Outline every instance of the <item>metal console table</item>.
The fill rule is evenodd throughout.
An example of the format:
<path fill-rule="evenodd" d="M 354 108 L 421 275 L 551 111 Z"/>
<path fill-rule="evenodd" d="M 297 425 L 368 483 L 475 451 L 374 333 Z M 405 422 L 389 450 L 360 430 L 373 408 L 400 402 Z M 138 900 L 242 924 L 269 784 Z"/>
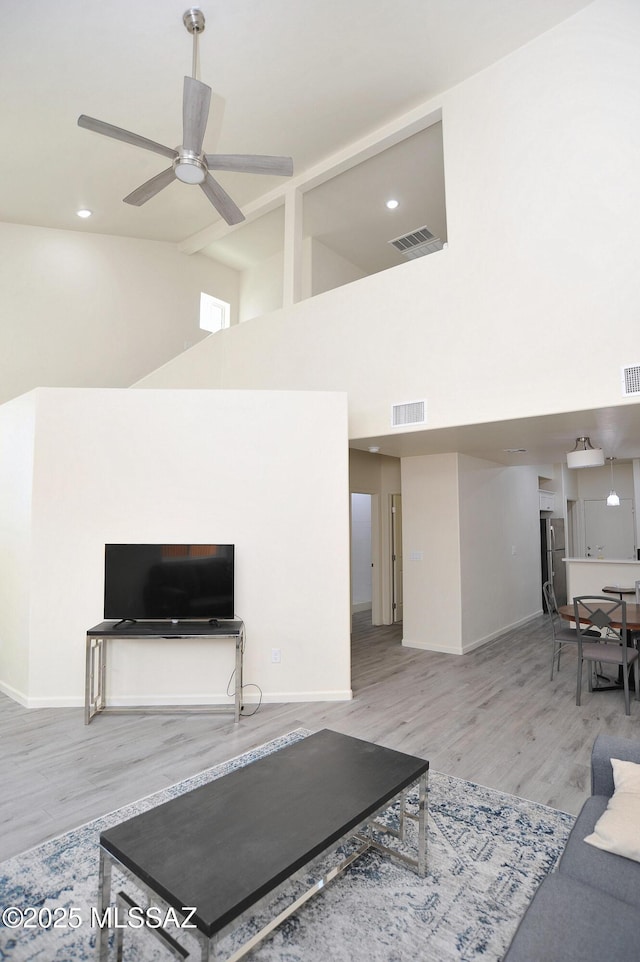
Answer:
<path fill-rule="evenodd" d="M 232 713 L 236 724 L 240 719 L 243 677 L 244 625 L 242 621 L 230 620 L 213 624 L 206 622 L 185 622 L 176 624 L 165 622 L 120 623 L 112 621 L 105 621 L 88 630 L 86 634 L 85 687 L 85 724 L 89 724 L 98 713 L 164 712 L 169 713 L 183 712 Z M 114 639 L 158 640 L 162 638 L 178 639 L 204 638 L 214 641 L 222 639 L 235 639 L 234 701 L 232 705 L 108 706 L 106 678 L 108 643 Z"/>

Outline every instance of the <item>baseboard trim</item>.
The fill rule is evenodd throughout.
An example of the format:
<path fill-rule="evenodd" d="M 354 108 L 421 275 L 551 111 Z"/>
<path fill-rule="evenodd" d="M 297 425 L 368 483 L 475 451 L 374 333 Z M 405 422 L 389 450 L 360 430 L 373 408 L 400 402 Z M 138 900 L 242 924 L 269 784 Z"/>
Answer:
<path fill-rule="evenodd" d="M 310 702 L 335 701 L 348 701 L 353 699 L 353 693 L 351 689 L 345 690 L 313 692 L 299 692 L 291 693 L 287 692 L 279 693 L 263 693 L 262 698 L 255 694 L 251 696 L 243 697 L 243 701 L 254 703 L 261 701 L 264 703 L 287 703 Z"/>
<path fill-rule="evenodd" d="M 138 706 L 148 708 L 167 708 L 183 706 L 210 706 L 233 707 L 233 700 L 224 695 L 190 696 L 166 695 L 146 696 L 109 697 L 109 707 L 128 708 Z M 335 691 L 303 692 L 273 692 L 260 694 L 256 691 L 244 694 L 242 698 L 243 703 L 249 704 L 268 703 L 281 704 L 302 702 L 347 701 L 352 700 L 353 694 L 351 690 L 339 690 Z M 23 707 L 29 709 L 56 708 L 84 708 L 84 699 L 76 696 L 37 697 L 28 698 L 0 681 L 0 690 Z"/>
<path fill-rule="evenodd" d="M 542 611 L 538 611 L 507 626 L 504 626 L 492 633 L 481 638 L 474 640 L 459 648 L 455 648 L 450 646 L 432 644 L 424 642 L 408 640 L 403 638 L 402 643 L 403 646 L 416 649 L 460 656 L 471 652 L 492 642 L 497 640 L 511 631 L 523 626 L 539 617 Z"/>
<path fill-rule="evenodd" d="M 0 691 L 16 702 L 24 707 L 29 707 L 27 696 L 20 691 L 0 680 Z"/>
<path fill-rule="evenodd" d="M 539 617 L 540 613 L 539 609 L 538 611 L 499 629 L 489 635 L 465 645 L 463 649 L 464 654 L 497 640 L 511 631 L 523 626 Z"/>
<path fill-rule="evenodd" d="M 409 648 L 446 654 L 456 655 L 460 656 L 464 653 L 458 648 L 437 645 L 425 642 L 409 640 L 402 638 L 402 645 Z"/>

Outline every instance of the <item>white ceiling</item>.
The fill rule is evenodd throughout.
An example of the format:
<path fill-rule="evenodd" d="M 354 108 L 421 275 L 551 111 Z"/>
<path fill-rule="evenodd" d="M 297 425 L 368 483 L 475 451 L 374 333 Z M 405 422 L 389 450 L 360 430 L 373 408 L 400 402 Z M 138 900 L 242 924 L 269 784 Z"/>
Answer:
<path fill-rule="evenodd" d="M 593 446 L 602 448 L 605 457 L 612 456 L 622 462 L 640 457 L 640 404 L 630 403 L 619 407 L 561 413 L 537 417 L 473 424 L 449 428 L 407 431 L 403 428 L 390 429 L 389 435 L 356 439 L 350 443 L 350 447 L 366 451 L 373 447 L 380 448 L 377 453 L 397 457 L 405 457 L 456 452 L 506 465 L 550 465 L 566 461 L 566 452 L 572 450 L 578 437 L 589 437 Z"/>
<path fill-rule="evenodd" d="M 5 146 L 0 155 L 0 219 L 10 222 L 180 242 L 220 219 L 199 188 L 175 182 L 139 209 L 122 203 L 124 196 L 168 165 L 157 155 L 76 127 L 81 112 L 173 147 L 181 140 L 182 83 L 192 67 L 192 39 L 181 22 L 187 0 L 32 0 L 24 6 L 0 3 L 0 129 Z M 293 156 L 296 175 L 505 55 L 588 4 L 584 0 L 268 0 L 202 0 L 207 25 L 200 39 L 200 76 L 215 92 L 205 144 L 206 152 L 287 154 Z M 278 177 L 220 173 L 220 181 L 242 207 L 282 182 Z M 355 194 L 353 174 L 342 182 L 352 196 L 350 212 L 355 218 L 357 203 L 370 206 L 374 186 Z M 328 242 L 345 245 L 338 226 L 324 219 L 322 231 Z M 409 181 L 417 166 L 407 161 L 403 169 L 408 206 L 414 203 Z M 384 241 L 406 230 L 389 231 L 388 211 L 380 208 Z M 74 212 L 84 206 L 96 212 L 89 221 L 79 221 Z M 421 225 L 421 217 L 409 218 L 407 230 Z M 328 188 L 323 188 L 316 205 L 326 203 Z M 219 112 L 219 97 L 225 99 L 224 117 Z M 369 208 L 367 231 L 373 230 Z"/>
<path fill-rule="evenodd" d="M 175 242 L 186 240 L 221 221 L 199 189 L 175 182 L 140 209 L 121 203 L 125 195 L 168 165 L 157 155 L 78 128 L 77 118 L 82 112 L 173 147 L 181 140 L 182 78 L 192 72 L 192 40 L 182 23 L 187 0 L 33 0 L 24 6 L 0 3 L 0 130 L 4 148 L 0 153 L 0 219 L 8 222 Z M 587 0 L 246 0 L 202 0 L 207 27 L 200 40 L 200 78 L 215 90 L 204 147 L 207 152 L 284 154 L 293 156 L 296 178 L 386 124 L 504 56 L 588 5 Z M 382 269 L 391 255 L 386 241 L 426 223 L 436 234 L 446 231 L 443 198 L 429 188 L 429 163 L 441 181 L 441 161 L 432 128 L 305 195 L 305 229 L 369 272 Z M 402 432 L 353 442 L 358 447 L 380 444 L 382 454 L 407 455 L 457 450 L 509 464 L 559 461 L 578 435 L 586 434 L 621 458 L 639 456 L 640 418 L 636 404 L 614 409 L 433 431 Z M 265 252 L 281 230 L 282 212 L 278 210 L 228 236 L 228 260 L 239 267 Z M 282 184 L 281 178 L 219 173 L 219 180 L 242 208 Z M 382 205 L 391 191 L 399 196 L 401 207 L 391 215 Z M 90 221 L 80 221 L 74 213 L 83 206 L 95 211 Z M 527 447 L 526 455 L 506 455 L 504 448 Z"/>

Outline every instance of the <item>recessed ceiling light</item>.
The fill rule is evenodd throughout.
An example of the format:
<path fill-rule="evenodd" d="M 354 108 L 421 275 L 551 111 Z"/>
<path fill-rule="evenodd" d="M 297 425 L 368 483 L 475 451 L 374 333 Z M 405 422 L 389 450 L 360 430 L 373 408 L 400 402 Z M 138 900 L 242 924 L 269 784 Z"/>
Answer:
<path fill-rule="evenodd" d="M 396 209 L 399 205 L 399 201 L 395 199 L 391 199 L 386 202 L 386 207 L 391 210 Z"/>
<path fill-rule="evenodd" d="M 76 212 L 79 217 L 84 219 L 89 217 L 92 216 L 92 211 L 87 209 L 81 209 Z"/>

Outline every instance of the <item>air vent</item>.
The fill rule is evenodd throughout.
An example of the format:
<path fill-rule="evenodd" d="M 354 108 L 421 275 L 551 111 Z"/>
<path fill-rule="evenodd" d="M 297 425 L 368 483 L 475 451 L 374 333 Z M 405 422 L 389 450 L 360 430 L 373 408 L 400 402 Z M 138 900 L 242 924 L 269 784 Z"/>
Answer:
<path fill-rule="evenodd" d="M 626 367 L 622 368 L 623 380 L 623 393 L 625 396 L 638 395 L 640 394 L 640 365 L 634 365 Z"/>
<path fill-rule="evenodd" d="M 409 402 L 392 405 L 392 415 L 391 422 L 394 427 L 426 423 L 426 400 Z"/>
<path fill-rule="evenodd" d="M 414 259 L 443 249 L 443 241 L 438 237 L 436 237 L 425 225 L 407 234 L 392 240 L 388 242 L 399 252 L 405 257 L 409 259 Z"/>

